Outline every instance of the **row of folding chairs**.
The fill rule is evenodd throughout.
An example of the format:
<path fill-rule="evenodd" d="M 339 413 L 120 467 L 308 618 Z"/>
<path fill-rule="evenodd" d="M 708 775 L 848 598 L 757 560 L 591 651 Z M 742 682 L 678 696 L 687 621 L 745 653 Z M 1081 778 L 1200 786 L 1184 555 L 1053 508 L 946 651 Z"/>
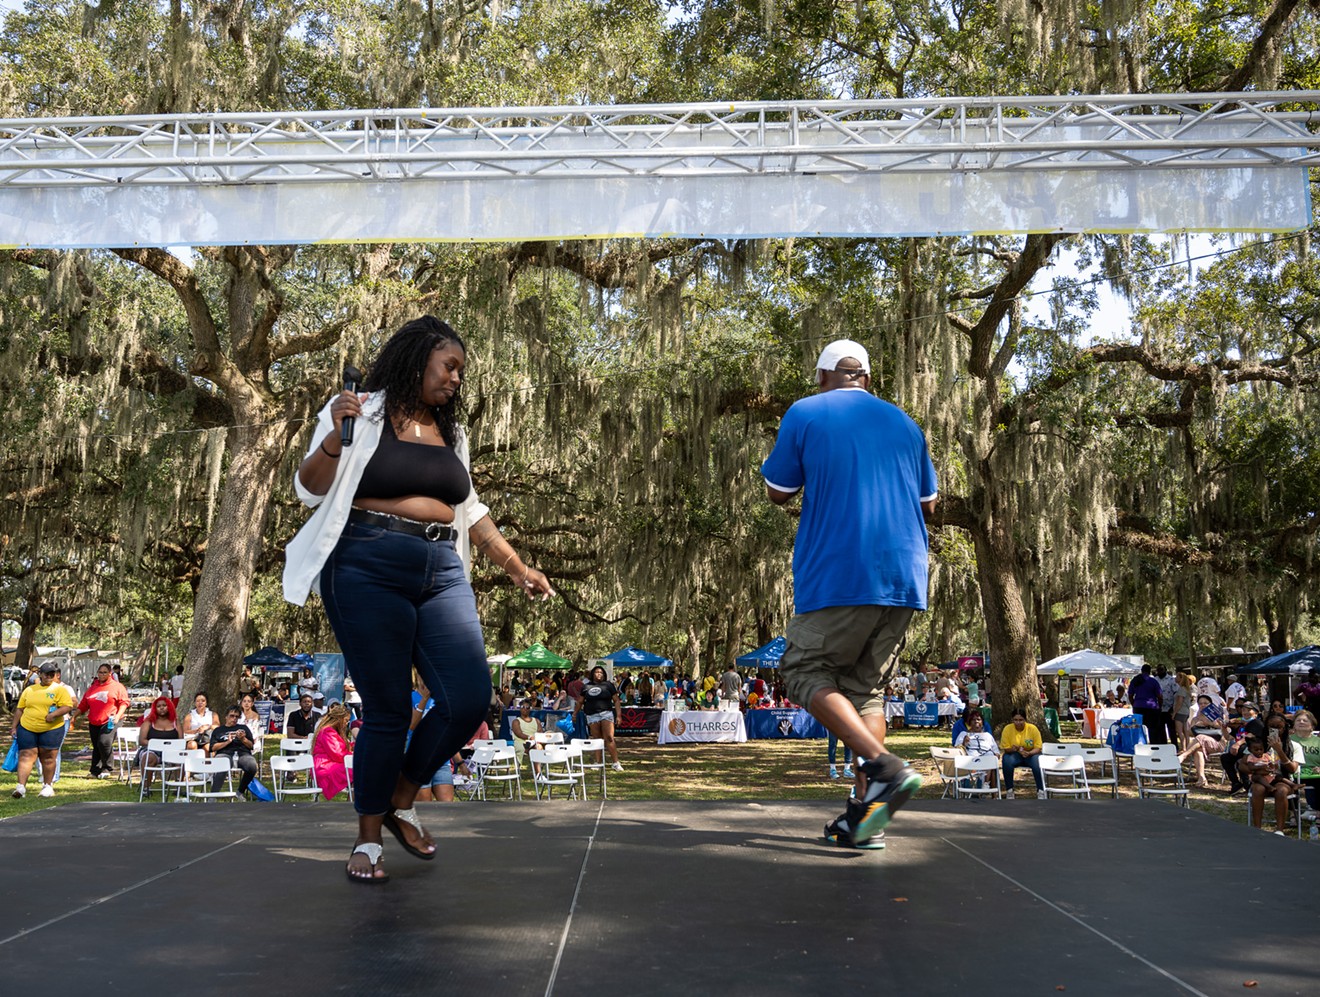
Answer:
<path fill-rule="evenodd" d="M 566 744 L 547 742 L 544 747 L 527 749 L 533 788 L 537 799 L 552 798 L 556 788 L 567 789 L 570 798 L 577 799 L 579 790 L 585 800 L 589 774 L 599 775 L 602 798 L 608 796 L 608 769 L 604 739 L 573 739 Z M 492 789 L 500 787 L 505 798 L 523 799 L 522 775 L 514 747 L 508 742 L 497 738 L 473 742 L 473 754 L 467 762 L 471 777 L 466 788 L 468 798 L 488 799 Z"/>
<path fill-rule="evenodd" d="M 1047 797 L 1067 796 L 1091 798 L 1092 789 L 1108 786 L 1113 796 L 1117 796 L 1117 779 L 1116 764 L 1112 751 L 1107 748 L 1089 748 L 1079 745 L 1054 745 L 1050 744 L 1040 758 L 1042 780 Z M 954 747 L 933 746 L 929 749 L 943 787 L 942 797 L 965 798 L 979 796 L 1002 796 L 1000 775 L 1002 759 L 992 754 L 971 756 Z"/>
<path fill-rule="evenodd" d="M 149 742 L 149 753 L 143 757 L 139 773 L 139 801 L 145 800 L 148 773 L 156 777 L 163 803 L 173 789 L 175 800 L 239 799 L 234 783 L 234 769 L 228 756 L 207 757 L 204 749 L 187 749 L 185 739 L 160 739 Z M 292 797 L 306 796 L 314 799 L 321 794 L 316 782 L 314 765 L 310 753 L 300 752 L 272 756 L 269 761 L 272 790 L 277 802 Z M 216 775 L 224 776 L 226 789 L 211 790 L 210 786 Z M 295 782 L 300 776 L 305 780 L 301 783 Z"/>
<path fill-rule="evenodd" d="M 1043 786 L 1047 797 L 1068 796 L 1091 798 L 1092 788 L 1108 786 L 1112 796 L 1117 796 L 1118 773 L 1115 754 L 1109 747 L 1088 747 L 1073 743 L 1048 743 L 1043 746 L 1040 763 Z M 932 746 L 930 752 L 944 786 L 943 797 L 951 794 L 956 798 L 1002 794 L 998 774 L 1002 761 L 995 755 L 967 756 L 954 747 Z M 1190 804 L 1176 745 L 1134 745 L 1133 768 L 1139 799 L 1169 798 L 1185 807 Z"/>
<path fill-rule="evenodd" d="M 112 752 L 112 759 L 117 765 L 118 776 L 122 781 L 131 782 L 133 769 L 136 763 L 139 746 L 138 739 L 138 729 L 134 727 L 118 727 L 115 732 L 115 740 Z M 279 746 L 280 754 L 305 754 L 311 751 L 311 737 L 282 739 Z M 264 756 L 264 748 L 259 738 L 258 744 L 254 746 L 253 754 L 258 760 L 259 776 L 264 767 L 273 773 Z M 165 739 L 152 742 L 153 745 L 170 744 L 186 745 L 186 739 Z"/>

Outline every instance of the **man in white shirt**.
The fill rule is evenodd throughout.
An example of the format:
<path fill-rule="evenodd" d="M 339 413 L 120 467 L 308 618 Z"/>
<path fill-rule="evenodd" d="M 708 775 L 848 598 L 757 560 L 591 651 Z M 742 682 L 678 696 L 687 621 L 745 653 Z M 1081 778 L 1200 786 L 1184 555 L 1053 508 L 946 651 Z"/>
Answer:
<path fill-rule="evenodd" d="M 171 698 L 177 701 L 181 698 L 184 684 L 184 667 L 181 665 L 176 667 L 175 675 L 170 680 Z"/>
<path fill-rule="evenodd" d="M 1240 682 L 1237 675 L 1229 675 L 1228 680 L 1230 684 L 1224 694 L 1227 703 L 1231 706 L 1240 698 L 1246 697 L 1246 689 Z"/>

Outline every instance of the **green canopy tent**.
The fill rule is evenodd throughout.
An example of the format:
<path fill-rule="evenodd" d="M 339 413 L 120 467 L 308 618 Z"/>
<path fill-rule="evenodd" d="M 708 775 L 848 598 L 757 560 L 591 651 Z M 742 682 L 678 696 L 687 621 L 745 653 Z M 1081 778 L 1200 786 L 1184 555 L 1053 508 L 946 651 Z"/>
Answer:
<path fill-rule="evenodd" d="M 512 669 L 556 670 L 566 670 L 572 667 L 573 662 L 557 655 L 550 651 L 538 642 L 504 662 L 503 667 L 505 671 Z"/>

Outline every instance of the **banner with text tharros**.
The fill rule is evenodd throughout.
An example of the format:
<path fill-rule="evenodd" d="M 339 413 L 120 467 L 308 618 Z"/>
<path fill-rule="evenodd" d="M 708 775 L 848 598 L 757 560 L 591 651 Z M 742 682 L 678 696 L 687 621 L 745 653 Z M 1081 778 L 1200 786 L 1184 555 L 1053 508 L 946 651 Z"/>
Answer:
<path fill-rule="evenodd" d="M 739 711 L 690 711 L 666 714 L 662 721 L 658 740 L 661 744 L 692 742 L 741 742 L 747 739 L 743 717 Z"/>

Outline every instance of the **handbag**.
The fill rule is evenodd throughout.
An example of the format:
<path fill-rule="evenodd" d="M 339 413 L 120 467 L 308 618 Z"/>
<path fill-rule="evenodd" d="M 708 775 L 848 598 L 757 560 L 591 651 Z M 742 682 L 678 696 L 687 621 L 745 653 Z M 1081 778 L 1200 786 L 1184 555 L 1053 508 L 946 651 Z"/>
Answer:
<path fill-rule="evenodd" d="M 17 741 L 13 740 L 2 764 L 0 767 L 4 772 L 17 772 L 18 752 Z"/>
<path fill-rule="evenodd" d="M 248 790 L 255 799 L 272 803 L 275 799 L 274 793 L 258 779 L 256 777 L 249 783 Z"/>
<path fill-rule="evenodd" d="M 570 715 L 559 720 L 555 725 L 557 729 L 567 736 L 572 735 L 575 731 L 574 718 Z"/>

